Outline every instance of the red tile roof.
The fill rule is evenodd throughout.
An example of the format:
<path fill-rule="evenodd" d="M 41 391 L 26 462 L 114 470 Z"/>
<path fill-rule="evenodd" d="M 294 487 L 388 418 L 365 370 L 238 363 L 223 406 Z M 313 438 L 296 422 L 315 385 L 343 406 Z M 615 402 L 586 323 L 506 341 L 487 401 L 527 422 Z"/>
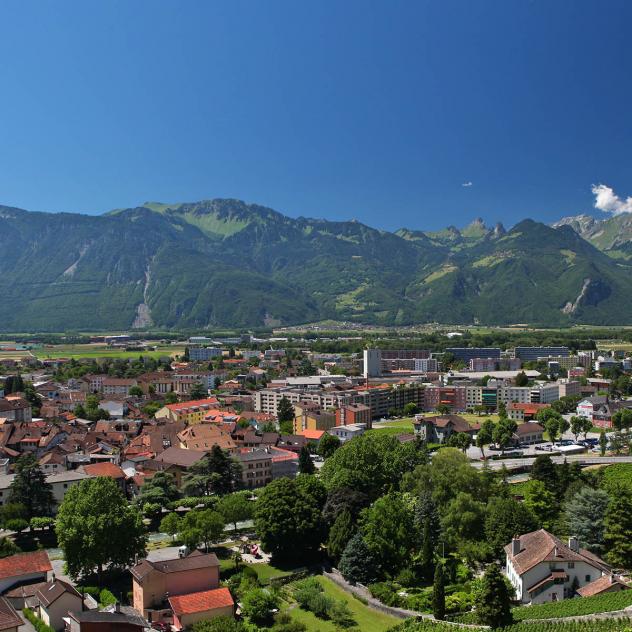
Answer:
<path fill-rule="evenodd" d="M 45 573 L 52 570 L 52 568 L 47 551 L 36 551 L 34 552 L 24 553 L 18 554 L 0 559 L 0 579 L 10 578 L 33 573 Z"/>
<path fill-rule="evenodd" d="M 612 574 L 606 574 L 578 589 L 577 592 L 580 596 L 585 597 L 591 596 L 615 590 L 629 589 L 629 586 L 624 582 Z"/>
<path fill-rule="evenodd" d="M 316 440 L 320 440 L 324 433 L 326 432 L 323 430 L 305 429 L 297 433 L 309 439 Z"/>
<path fill-rule="evenodd" d="M 114 479 L 122 479 L 126 478 L 124 471 L 117 465 L 110 462 L 103 462 L 83 466 L 85 473 L 97 477 L 110 477 Z"/>
<path fill-rule="evenodd" d="M 234 606 L 234 602 L 230 592 L 227 588 L 219 588 L 217 589 L 170 597 L 169 602 L 174 613 L 178 616 L 189 614 L 205 612 L 220 608 L 230 607 Z"/>

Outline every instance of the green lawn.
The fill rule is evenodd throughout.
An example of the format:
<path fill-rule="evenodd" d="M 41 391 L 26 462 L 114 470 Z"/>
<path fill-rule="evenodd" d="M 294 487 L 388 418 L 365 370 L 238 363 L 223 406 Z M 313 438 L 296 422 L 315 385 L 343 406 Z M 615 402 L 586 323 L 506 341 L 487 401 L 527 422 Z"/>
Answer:
<path fill-rule="evenodd" d="M 252 569 L 256 571 L 260 582 L 266 584 L 273 578 L 286 576 L 291 574 L 293 570 L 284 570 L 276 567 L 268 563 L 259 563 L 255 564 L 248 564 Z"/>
<path fill-rule="evenodd" d="M 181 355 L 184 351 L 184 346 L 172 345 L 159 346 L 156 351 L 134 351 L 128 352 L 123 349 L 111 349 L 104 345 L 97 345 L 87 344 L 85 345 L 58 345 L 34 350 L 33 353 L 39 359 L 71 358 L 78 359 L 86 358 L 90 359 L 103 358 L 136 358 L 140 356 L 157 358 L 168 356 Z"/>
<path fill-rule="evenodd" d="M 322 576 L 317 578 L 323 587 L 325 594 L 337 600 L 342 600 L 346 602 L 355 619 L 357 627 L 361 632 L 385 632 L 403 621 L 370 608 L 354 597 L 343 590 L 330 580 Z M 297 606 L 291 610 L 292 618 L 305 624 L 309 632 L 339 632 L 332 622 L 317 618 L 313 613 L 302 610 Z"/>
<path fill-rule="evenodd" d="M 407 432 L 413 432 L 413 418 L 402 418 L 384 422 L 378 422 L 380 427 L 374 427 L 372 432 L 384 434 L 401 434 Z M 488 419 L 496 423 L 499 420 L 499 416 L 494 414 L 480 416 L 475 414 L 463 413 L 458 413 L 458 415 L 467 421 L 471 425 L 483 422 Z M 426 414 L 428 417 L 437 416 L 438 413 L 431 412 Z"/>

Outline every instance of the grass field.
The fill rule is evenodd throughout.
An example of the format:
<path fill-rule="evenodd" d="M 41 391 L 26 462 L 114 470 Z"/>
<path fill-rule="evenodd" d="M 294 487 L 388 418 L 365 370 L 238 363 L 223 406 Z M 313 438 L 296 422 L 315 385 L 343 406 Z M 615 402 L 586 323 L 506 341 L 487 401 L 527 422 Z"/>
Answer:
<path fill-rule="evenodd" d="M 86 344 L 84 345 L 61 345 L 47 346 L 43 348 L 34 350 L 33 353 L 39 360 L 48 359 L 64 358 L 85 359 L 110 358 L 136 358 L 140 356 L 157 358 L 168 356 L 172 357 L 176 355 L 180 355 L 184 353 L 184 346 L 176 345 L 170 345 L 158 346 L 156 350 L 138 351 L 126 351 L 123 349 L 112 349 L 103 344 Z"/>
<path fill-rule="evenodd" d="M 409 432 L 413 432 L 413 418 L 404 418 L 383 422 L 374 422 L 374 428 L 372 432 L 388 434 L 399 434 Z M 463 413 L 458 415 L 466 420 L 471 426 L 489 419 L 496 423 L 499 419 L 499 415 L 483 415 L 479 416 L 475 414 Z M 437 413 L 426 413 L 430 417 L 437 415 Z"/>
<path fill-rule="evenodd" d="M 401 620 L 379 612 L 370 608 L 354 597 L 344 591 L 330 580 L 324 577 L 318 577 L 326 595 L 339 601 L 345 601 L 353 614 L 357 628 L 363 632 L 385 632 L 401 622 Z M 309 632 L 338 632 L 339 629 L 332 622 L 317 618 L 314 614 L 296 607 L 291 610 L 292 618 L 305 624 Z"/>

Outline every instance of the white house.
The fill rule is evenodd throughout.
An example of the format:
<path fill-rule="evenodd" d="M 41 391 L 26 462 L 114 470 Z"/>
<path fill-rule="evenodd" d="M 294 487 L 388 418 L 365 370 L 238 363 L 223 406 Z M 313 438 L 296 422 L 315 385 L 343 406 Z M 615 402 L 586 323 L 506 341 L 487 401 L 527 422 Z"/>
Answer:
<path fill-rule="evenodd" d="M 603 577 L 611 575 L 611 568 L 602 560 L 588 551 L 580 548 L 578 538 L 571 537 L 566 545 L 565 543 L 543 529 L 516 537 L 505 547 L 506 559 L 505 573 L 516 590 L 515 598 L 525 604 L 534 604 L 561 600 L 575 595 L 578 590 L 592 584 Z M 621 588 L 615 579 L 611 585 Z"/>

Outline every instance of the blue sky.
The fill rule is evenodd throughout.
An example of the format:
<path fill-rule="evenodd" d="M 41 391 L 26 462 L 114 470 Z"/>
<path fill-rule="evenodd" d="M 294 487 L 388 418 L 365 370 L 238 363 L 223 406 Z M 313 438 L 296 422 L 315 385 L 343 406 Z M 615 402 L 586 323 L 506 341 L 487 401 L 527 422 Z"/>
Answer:
<path fill-rule="evenodd" d="M 464 225 L 477 216 L 509 225 L 527 217 L 550 222 L 564 215 L 595 211 L 592 184 L 610 186 L 627 210 L 632 192 L 632 49 L 629 36 L 632 2 L 561 0 L 376 1 L 121 1 L 2 1 L 0 16 L 0 203 L 36 210 L 98 213 L 151 200 L 171 202 L 230 196 L 270 206 L 289 215 L 359 220 L 379 228 L 438 228 L 449 224 Z"/>

